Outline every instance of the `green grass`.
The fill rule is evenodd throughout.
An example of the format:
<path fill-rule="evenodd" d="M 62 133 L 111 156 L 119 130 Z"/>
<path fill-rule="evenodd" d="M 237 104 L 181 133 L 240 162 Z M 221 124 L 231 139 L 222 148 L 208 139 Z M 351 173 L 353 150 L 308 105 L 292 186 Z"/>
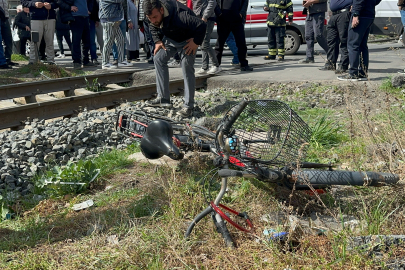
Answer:
<path fill-rule="evenodd" d="M 29 59 L 29 57 L 23 55 L 17 54 L 12 54 L 11 57 L 11 61 L 28 61 Z"/>

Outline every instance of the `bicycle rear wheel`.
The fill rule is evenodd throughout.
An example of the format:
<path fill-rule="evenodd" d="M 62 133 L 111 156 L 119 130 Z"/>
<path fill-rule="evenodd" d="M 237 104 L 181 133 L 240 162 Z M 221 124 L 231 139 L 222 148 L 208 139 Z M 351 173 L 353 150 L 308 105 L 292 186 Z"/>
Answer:
<path fill-rule="evenodd" d="M 381 186 L 395 184 L 399 181 L 399 176 L 395 174 L 390 173 L 370 172 L 348 171 L 305 170 L 300 170 L 292 172 L 291 176 L 285 183 L 289 186 L 295 185 L 296 189 L 308 189 L 308 184 L 309 184 L 316 188 L 321 187 L 333 185 L 342 185 L 365 186 Z"/>

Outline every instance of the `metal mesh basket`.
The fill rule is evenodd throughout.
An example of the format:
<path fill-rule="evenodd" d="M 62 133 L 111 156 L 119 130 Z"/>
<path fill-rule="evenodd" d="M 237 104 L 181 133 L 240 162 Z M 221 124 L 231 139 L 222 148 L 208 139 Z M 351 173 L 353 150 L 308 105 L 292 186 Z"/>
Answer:
<path fill-rule="evenodd" d="M 227 152 L 241 160 L 257 162 L 266 165 L 285 165 L 300 162 L 305 158 L 306 146 L 310 139 L 311 135 L 311 131 L 307 124 L 286 104 L 280 101 L 274 100 L 249 100 L 247 105 L 231 127 L 230 131 L 224 138 Z M 229 115 L 237 105 L 229 110 L 223 121 L 227 121 Z"/>

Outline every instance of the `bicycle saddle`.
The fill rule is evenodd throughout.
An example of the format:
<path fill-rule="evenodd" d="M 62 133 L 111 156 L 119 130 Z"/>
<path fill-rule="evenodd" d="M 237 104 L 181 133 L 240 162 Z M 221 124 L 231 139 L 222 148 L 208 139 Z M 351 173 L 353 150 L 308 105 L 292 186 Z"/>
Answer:
<path fill-rule="evenodd" d="M 144 156 L 149 159 L 157 159 L 165 155 L 175 160 L 179 160 L 183 158 L 184 154 L 180 152 L 179 148 L 173 144 L 173 129 L 171 125 L 167 122 L 163 120 L 155 120 L 150 122 L 142 139 L 140 144 L 141 150 Z"/>

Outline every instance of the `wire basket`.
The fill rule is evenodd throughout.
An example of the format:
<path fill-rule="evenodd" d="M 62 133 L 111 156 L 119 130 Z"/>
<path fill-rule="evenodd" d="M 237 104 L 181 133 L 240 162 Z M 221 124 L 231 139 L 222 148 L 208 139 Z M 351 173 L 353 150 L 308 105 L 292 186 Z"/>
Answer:
<path fill-rule="evenodd" d="M 255 162 L 266 165 L 283 165 L 294 164 L 303 161 L 305 157 L 306 149 L 311 137 L 311 131 L 307 124 L 286 104 L 280 101 L 274 100 L 251 100 L 247 105 L 231 127 L 229 133 L 224 135 L 224 139 L 225 151 L 241 160 Z M 228 111 L 223 121 L 227 120 L 237 104 Z M 217 147 L 220 144 L 216 143 Z"/>

